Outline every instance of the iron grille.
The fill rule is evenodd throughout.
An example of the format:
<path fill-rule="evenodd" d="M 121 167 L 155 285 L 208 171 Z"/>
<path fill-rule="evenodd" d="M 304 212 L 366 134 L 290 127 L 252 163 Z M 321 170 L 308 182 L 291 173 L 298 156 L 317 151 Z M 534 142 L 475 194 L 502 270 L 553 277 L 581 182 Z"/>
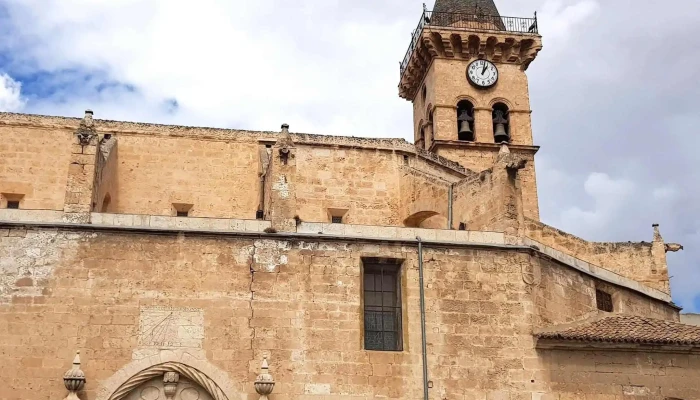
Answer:
<path fill-rule="evenodd" d="M 400 288 L 400 267 L 396 265 L 367 265 L 364 269 L 364 333 L 366 350 L 393 351 L 402 351 L 402 318 Z"/>
<path fill-rule="evenodd" d="M 607 312 L 613 312 L 613 305 L 612 298 L 611 294 L 605 292 L 601 290 L 596 290 L 596 300 L 598 309 Z"/>
<path fill-rule="evenodd" d="M 333 216 L 332 219 L 332 223 L 337 224 L 343 223 L 342 222 L 342 216 Z"/>
<path fill-rule="evenodd" d="M 508 17 L 463 13 L 450 13 L 444 12 L 424 11 L 417 27 L 412 34 L 411 42 L 403 60 L 400 64 L 400 74 L 402 78 L 405 70 L 423 32 L 426 27 L 432 27 L 439 28 L 441 27 L 458 30 L 484 30 L 503 31 L 517 33 L 538 35 L 538 31 L 537 14 L 532 18 Z"/>
<path fill-rule="evenodd" d="M 19 209 L 19 201 L 8 201 L 7 204 L 7 208 L 10 209 Z"/>

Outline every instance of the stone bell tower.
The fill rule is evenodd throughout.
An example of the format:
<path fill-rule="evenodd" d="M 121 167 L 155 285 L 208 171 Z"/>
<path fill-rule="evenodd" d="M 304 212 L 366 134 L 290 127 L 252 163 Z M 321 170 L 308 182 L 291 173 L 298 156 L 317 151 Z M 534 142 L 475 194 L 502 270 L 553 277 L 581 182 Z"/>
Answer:
<path fill-rule="evenodd" d="M 528 84 L 525 72 L 542 47 L 536 18 L 501 17 L 493 0 L 436 0 L 433 12 L 425 9 L 400 68 L 399 96 L 413 103 L 415 145 L 457 162 L 478 173 L 492 166 L 497 156 L 500 143 L 507 142 L 511 152 L 519 155 L 529 161 L 521 173 L 524 212 L 526 216 L 538 220 L 539 216 L 534 160 L 538 147 L 533 145 Z"/>

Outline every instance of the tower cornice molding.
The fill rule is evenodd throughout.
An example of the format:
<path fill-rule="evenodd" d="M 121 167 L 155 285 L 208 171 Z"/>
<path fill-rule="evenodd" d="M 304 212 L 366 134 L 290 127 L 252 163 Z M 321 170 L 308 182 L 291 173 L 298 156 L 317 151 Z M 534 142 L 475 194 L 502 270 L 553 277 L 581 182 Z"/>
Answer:
<path fill-rule="evenodd" d="M 425 26 L 422 31 L 403 71 L 399 86 L 399 95 L 404 99 L 413 100 L 418 92 L 428 71 L 435 59 L 448 59 L 468 61 L 476 59 L 485 59 L 498 64 L 505 64 L 518 65 L 522 71 L 526 70 L 542 48 L 542 40 L 539 34 L 524 33 L 469 29 L 456 29 L 448 27 L 439 27 Z"/>
<path fill-rule="evenodd" d="M 437 147 L 446 148 L 446 147 L 463 148 L 467 147 L 476 150 L 483 150 L 497 152 L 501 149 L 501 144 L 493 143 L 473 142 L 469 142 L 453 140 L 445 140 L 435 139 L 431 145 L 429 151 L 434 151 Z M 523 153 L 535 154 L 540 150 L 540 146 L 509 144 L 508 146 L 511 151 Z"/>
<path fill-rule="evenodd" d="M 430 109 L 433 110 L 439 108 L 452 109 L 456 110 L 459 108 L 453 104 L 436 104 L 432 105 Z M 510 113 L 514 113 L 531 114 L 533 110 L 527 109 L 520 109 L 512 108 L 508 110 Z M 494 109 L 491 107 L 474 107 L 474 111 L 491 111 Z"/>

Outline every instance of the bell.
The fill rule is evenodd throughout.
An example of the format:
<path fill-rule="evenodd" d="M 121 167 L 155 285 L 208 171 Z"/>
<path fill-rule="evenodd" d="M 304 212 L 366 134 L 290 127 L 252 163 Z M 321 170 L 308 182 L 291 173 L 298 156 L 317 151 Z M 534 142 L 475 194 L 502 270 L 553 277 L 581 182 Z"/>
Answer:
<path fill-rule="evenodd" d="M 503 123 L 497 123 L 496 125 L 496 129 L 494 135 L 495 144 L 496 143 L 509 142 L 510 139 L 508 134 L 505 129 L 505 124 Z"/>
<path fill-rule="evenodd" d="M 469 115 L 469 111 L 465 109 L 462 109 L 458 116 L 459 125 L 458 138 L 459 140 L 468 141 L 474 141 L 474 134 L 470 126 L 470 122 L 475 120 L 473 117 Z"/>
<path fill-rule="evenodd" d="M 472 141 L 474 141 L 474 138 L 473 131 L 471 130 L 469 121 L 463 120 L 464 121 L 460 121 L 459 140 Z"/>
<path fill-rule="evenodd" d="M 506 130 L 505 124 L 509 122 L 508 121 L 505 112 L 501 110 L 494 110 L 493 115 L 493 122 L 496 126 L 495 128 L 494 137 L 495 143 L 509 142 L 510 138 Z"/>

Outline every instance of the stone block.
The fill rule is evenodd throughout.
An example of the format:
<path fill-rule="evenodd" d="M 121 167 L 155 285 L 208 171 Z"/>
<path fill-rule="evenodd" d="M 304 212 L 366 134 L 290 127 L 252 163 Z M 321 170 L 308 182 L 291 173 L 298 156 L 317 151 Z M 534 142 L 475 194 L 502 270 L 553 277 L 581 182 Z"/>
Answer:
<path fill-rule="evenodd" d="M 303 222 L 298 226 L 297 231 L 298 233 L 313 234 L 318 234 L 318 233 L 323 231 L 323 224 L 321 223 L 317 223 Z"/>
<path fill-rule="evenodd" d="M 435 241 L 436 239 L 436 230 L 418 228 L 416 230 L 415 228 L 416 235 L 420 237 L 423 241 Z"/>
<path fill-rule="evenodd" d="M 133 226 L 134 218 L 134 216 L 129 214 L 115 214 L 114 216 L 113 225 L 118 226 Z"/>
<path fill-rule="evenodd" d="M 266 228 L 262 228 L 262 226 L 261 222 L 263 222 L 264 221 L 253 220 L 245 220 L 244 226 L 244 230 L 250 232 L 261 232 Z M 266 222 L 270 223 L 268 222 L 270 221 L 265 221 Z"/>
<path fill-rule="evenodd" d="M 229 229 L 232 231 L 236 232 L 240 232 L 245 231 L 245 220 L 234 219 L 230 219 L 232 220 L 229 220 Z"/>
<path fill-rule="evenodd" d="M 222 219 L 214 218 L 215 219 L 210 219 L 210 226 L 212 230 L 223 231 L 229 231 L 230 229 L 230 220 L 226 219 Z"/>
<path fill-rule="evenodd" d="M 151 216 L 149 220 L 149 225 L 154 228 L 160 228 L 165 229 L 172 228 L 171 223 L 171 218 L 173 217 L 163 216 Z"/>
<path fill-rule="evenodd" d="M 322 231 L 324 235 L 339 236 L 344 236 L 345 234 L 345 225 L 343 224 L 336 224 L 331 223 L 327 224 L 322 224 Z"/>
<path fill-rule="evenodd" d="M 466 243 L 470 241 L 469 236 L 469 231 L 454 231 L 455 233 L 455 241 L 461 243 Z"/>
<path fill-rule="evenodd" d="M 436 239 L 437 241 L 448 242 L 455 242 L 456 240 L 456 231 L 450 230 L 436 230 Z"/>
<path fill-rule="evenodd" d="M 138 227 L 149 227 L 150 225 L 150 216 L 146 215 L 133 215 L 133 226 Z"/>

